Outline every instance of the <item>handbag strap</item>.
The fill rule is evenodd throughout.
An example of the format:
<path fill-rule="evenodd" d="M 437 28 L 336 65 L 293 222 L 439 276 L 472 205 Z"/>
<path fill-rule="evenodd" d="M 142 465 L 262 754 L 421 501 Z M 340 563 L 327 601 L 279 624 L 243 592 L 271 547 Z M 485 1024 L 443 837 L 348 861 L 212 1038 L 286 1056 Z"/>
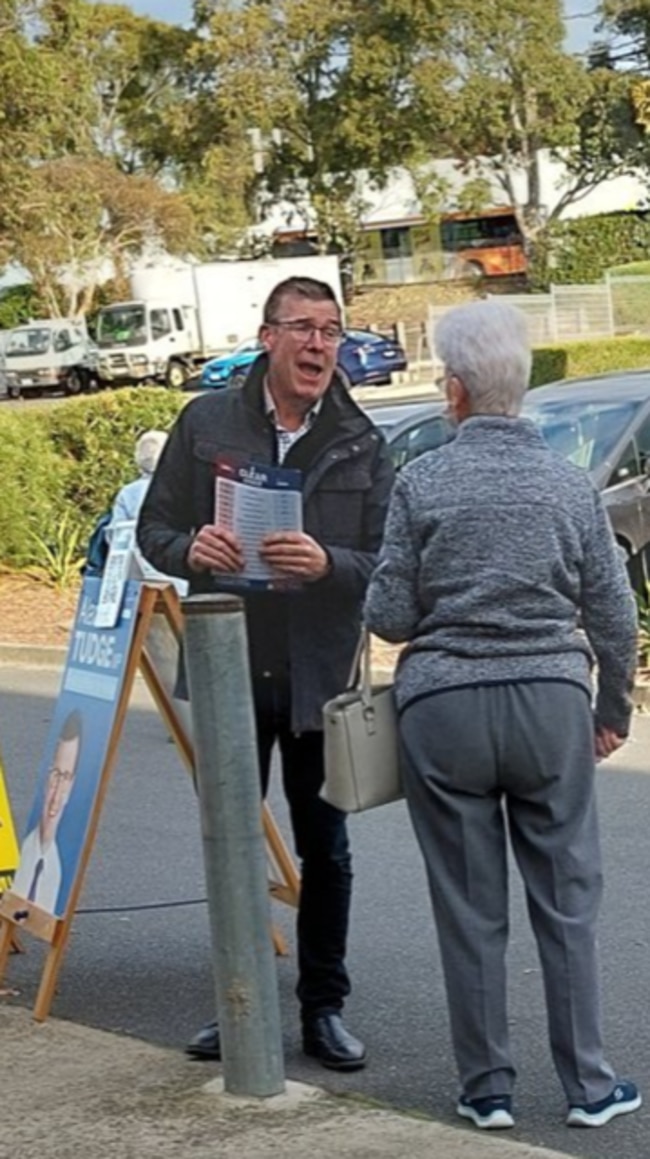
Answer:
<path fill-rule="evenodd" d="M 371 681 L 371 637 L 367 628 L 363 626 L 355 652 L 347 685 L 348 690 L 359 688 L 364 705 L 370 706 L 372 686 Z"/>

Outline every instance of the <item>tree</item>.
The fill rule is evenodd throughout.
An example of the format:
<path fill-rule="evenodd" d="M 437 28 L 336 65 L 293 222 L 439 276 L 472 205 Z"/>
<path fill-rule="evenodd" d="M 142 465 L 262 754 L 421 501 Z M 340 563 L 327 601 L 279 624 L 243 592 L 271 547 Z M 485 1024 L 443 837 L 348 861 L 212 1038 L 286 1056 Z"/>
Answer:
<path fill-rule="evenodd" d="M 175 77 L 185 66 L 186 37 L 180 30 L 135 16 L 128 8 L 76 0 L 0 0 L 0 67 L 4 79 L 0 94 L 0 262 L 18 262 L 29 270 L 45 310 L 54 314 L 76 314 L 88 310 L 98 283 L 112 271 L 117 277 L 142 247 L 158 244 L 186 254 L 196 234 L 190 205 L 167 179 L 164 118 L 171 115 L 176 98 Z"/>
<path fill-rule="evenodd" d="M 559 0 L 452 0 L 453 14 L 448 31 L 447 56 L 452 71 L 443 83 L 447 103 L 442 105 L 437 45 L 431 54 L 434 84 L 422 68 L 414 105 L 415 121 L 421 125 L 436 124 L 436 139 L 430 141 L 433 153 L 456 158 L 463 173 L 491 174 L 515 210 L 529 254 L 548 224 L 605 178 L 630 169 L 639 134 L 632 118 L 628 81 L 606 69 L 590 70 L 563 50 L 564 28 Z M 566 165 L 567 181 L 550 207 L 543 202 L 539 165 L 544 155 Z"/>
<path fill-rule="evenodd" d="M 442 37 L 447 21 L 447 5 L 441 0 L 340 0 L 330 7 L 317 0 L 246 0 L 238 7 L 225 0 L 195 5 L 199 33 L 194 50 L 198 89 L 192 139 L 207 143 L 214 138 L 244 152 L 248 167 L 238 175 L 247 203 L 268 209 L 283 202 L 292 203 L 295 226 L 316 224 L 322 246 L 345 248 L 354 233 L 362 206 L 359 194 L 359 171 L 380 184 L 394 165 L 407 156 L 413 130 L 409 115 L 412 55 L 419 38 L 425 33 L 431 44 Z"/>
<path fill-rule="evenodd" d="M 10 239 L 10 255 L 30 271 L 36 293 L 50 315 L 73 317 L 89 312 L 98 285 L 109 277 L 121 274 L 130 261 L 148 248 L 159 246 L 177 253 L 191 243 L 192 221 L 190 212 L 181 195 L 163 190 L 151 177 L 122 174 L 109 159 L 69 157 L 46 162 L 34 168 L 26 200 L 19 208 L 4 215 Z"/>
<path fill-rule="evenodd" d="M 67 61 L 74 76 L 73 94 L 82 94 L 87 135 L 70 151 L 83 152 L 90 148 L 111 159 L 127 172 L 162 173 L 169 163 L 173 147 L 174 115 L 188 94 L 187 54 L 195 35 L 179 27 L 138 15 L 125 5 L 74 0 L 42 0 L 40 47 L 56 54 L 61 61 Z"/>

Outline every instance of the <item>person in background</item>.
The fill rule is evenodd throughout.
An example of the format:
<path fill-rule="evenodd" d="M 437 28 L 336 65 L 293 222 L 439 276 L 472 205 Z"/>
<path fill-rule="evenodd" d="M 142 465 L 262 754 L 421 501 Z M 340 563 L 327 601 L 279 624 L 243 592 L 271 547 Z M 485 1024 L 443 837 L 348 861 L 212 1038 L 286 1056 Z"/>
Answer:
<path fill-rule="evenodd" d="M 141 509 L 138 537 L 142 553 L 156 568 L 189 580 L 191 593 L 220 590 L 220 576 L 228 591 L 244 566 L 242 546 L 232 531 L 215 523 L 214 466 L 219 455 L 236 454 L 254 465 L 283 465 L 302 473 L 303 531 L 275 531 L 266 536 L 259 554 L 277 577 L 277 587 L 257 592 L 241 589 L 245 603 L 262 791 L 266 795 L 273 747 L 278 742 L 296 849 L 303 867 L 297 930 L 303 1049 L 327 1067 L 350 1071 L 365 1065 L 366 1049 L 345 1027 L 341 1015 L 350 984 L 345 962 L 352 875 L 345 815 L 320 799 L 324 776 L 322 705 L 345 688 L 359 639 L 362 601 L 381 541 L 393 470 L 386 442 L 351 397 L 335 368 L 342 331 L 340 307 L 330 286 L 310 278 L 291 278 L 276 286 L 265 304 L 260 336 L 264 351 L 252 365 L 243 388 L 203 394 L 184 407 L 174 426 Z M 191 1041 L 187 1052 L 201 1058 L 220 1058 L 219 1026 L 212 1021 Z"/>
<path fill-rule="evenodd" d="M 124 485 L 119 491 L 113 503 L 111 523 L 137 520 L 140 508 L 149 486 L 159 458 L 167 439 L 167 433 L 152 428 L 143 433 L 136 442 L 134 455 L 136 467 L 140 473 L 138 478 Z"/>
<path fill-rule="evenodd" d="M 369 586 L 364 612 L 368 628 L 387 641 L 407 644 L 400 657 L 395 684 L 406 798 L 426 867 L 445 976 L 453 1044 L 462 1087 L 457 1112 L 481 1128 L 513 1127 L 512 1100 L 515 1076 L 508 1031 L 505 957 L 508 938 L 507 831 L 522 878 L 542 966 L 552 1056 L 568 1102 L 568 1126 L 599 1127 L 642 1104 L 635 1083 L 618 1077 L 603 1053 L 596 940 L 602 876 L 594 785 L 596 760 L 608 757 L 622 745 L 629 731 L 637 641 L 635 607 L 626 572 L 600 497 L 587 473 L 550 449 L 532 423 L 518 416 L 532 366 L 524 316 L 504 302 L 477 302 L 450 310 L 439 323 L 435 335 L 450 411 L 460 429 L 452 442 L 403 468 L 394 489 L 379 563 Z M 591 677 L 597 661 L 596 696 L 593 708 Z"/>

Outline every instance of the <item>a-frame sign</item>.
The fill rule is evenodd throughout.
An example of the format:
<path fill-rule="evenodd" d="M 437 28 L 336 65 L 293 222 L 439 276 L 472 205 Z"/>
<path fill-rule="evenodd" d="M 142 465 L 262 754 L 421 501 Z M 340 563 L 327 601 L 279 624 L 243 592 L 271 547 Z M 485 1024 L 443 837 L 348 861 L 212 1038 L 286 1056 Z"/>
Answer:
<path fill-rule="evenodd" d="M 18 930 L 24 930 L 49 944 L 34 1010 L 36 1020 L 44 1020 L 49 1012 L 115 761 L 136 674 L 140 670 L 189 773 L 195 772 L 188 706 L 173 696 L 175 666 L 182 633 L 182 614 L 173 585 L 127 582 L 118 619 L 111 628 L 95 626 L 101 581 L 99 577 L 86 577 L 81 592 L 59 695 L 44 756 L 37 792 L 22 846 L 19 867 L 10 887 L 0 898 L 0 983 Z M 263 824 L 270 870 L 270 896 L 297 907 L 300 884 L 296 867 L 266 804 L 263 805 Z M 277 953 L 287 953 L 282 935 L 275 928 L 272 935 Z"/>

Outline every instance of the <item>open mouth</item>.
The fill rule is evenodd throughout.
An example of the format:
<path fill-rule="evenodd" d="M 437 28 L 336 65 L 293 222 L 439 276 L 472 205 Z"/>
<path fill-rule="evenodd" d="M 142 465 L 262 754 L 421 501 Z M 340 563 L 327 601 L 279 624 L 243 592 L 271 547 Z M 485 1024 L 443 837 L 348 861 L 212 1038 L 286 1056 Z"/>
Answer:
<path fill-rule="evenodd" d="M 304 359 L 298 363 L 298 369 L 303 377 L 311 381 L 315 381 L 323 374 L 323 368 L 322 364 L 316 361 Z"/>

